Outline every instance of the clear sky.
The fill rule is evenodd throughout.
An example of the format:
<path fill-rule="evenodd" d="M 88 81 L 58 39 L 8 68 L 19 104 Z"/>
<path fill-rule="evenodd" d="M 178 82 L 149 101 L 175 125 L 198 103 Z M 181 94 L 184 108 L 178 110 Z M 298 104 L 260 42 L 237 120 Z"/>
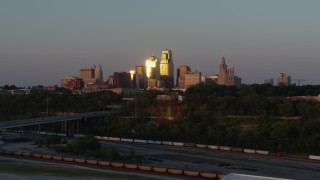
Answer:
<path fill-rule="evenodd" d="M 79 68 L 101 64 L 105 78 L 114 72 L 130 71 L 135 65 L 144 64 L 146 58 L 152 54 L 159 58 L 162 49 L 172 49 L 175 67 L 182 65 L 189 65 L 191 69 L 200 71 L 207 76 L 218 73 L 218 67 L 221 57 L 225 56 L 228 67 L 234 66 L 236 75 L 240 76 L 244 83 L 262 83 L 264 79 L 277 77 L 282 72 L 291 75 L 293 79 L 305 79 L 307 84 L 320 84 L 320 0 L 314 0 L 156 0 L 26 0 L 0 0 L 0 86 L 7 84 L 13 84 L 21 86 L 60 84 L 60 78 L 67 75 L 79 76 Z"/>

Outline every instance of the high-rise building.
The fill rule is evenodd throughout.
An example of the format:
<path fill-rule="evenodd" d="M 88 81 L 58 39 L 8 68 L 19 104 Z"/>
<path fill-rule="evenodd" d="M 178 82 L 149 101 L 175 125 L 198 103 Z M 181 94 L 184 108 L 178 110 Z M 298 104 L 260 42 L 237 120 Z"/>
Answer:
<path fill-rule="evenodd" d="M 155 83 L 153 82 L 158 82 L 160 78 L 160 72 L 159 63 L 158 59 L 154 56 L 152 54 L 146 61 L 146 74 L 147 78 L 146 82 L 147 88 L 154 88 L 154 84 L 156 88 L 161 86 L 157 86 L 162 83 Z"/>
<path fill-rule="evenodd" d="M 101 66 L 101 65 L 97 66 L 94 66 L 94 78 L 98 79 L 97 80 L 97 81 L 102 82 L 103 80 L 103 72 Z"/>
<path fill-rule="evenodd" d="M 158 80 L 160 75 L 159 68 L 159 61 L 156 57 L 152 55 L 152 56 L 149 57 L 146 61 L 146 74 L 147 78 L 152 79 L 156 79 Z"/>
<path fill-rule="evenodd" d="M 160 64 L 160 78 L 164 83 L 166 88 L 173 88 L 174 86 L 174 66 L 172 56 L 172 51 L 167 49 L 163 50 L 162 52 Z"/>
<path fill-rule="evenodd" d="M 185 81 L 184 88 L 190 88 L 188 87 L 196 85 L 200 83 L 201 83 L 201 73 L 196 71 L 191 73 L 186 73 L 185 76 Z"/>
<path fill-rule="evenodd" d="M 84 83 L 82 79 L 77 77 L 71 76 L 67 76 L 62 78 L 61 79 L 61 87 L 72 89 L 76 89 L 85 87 L 84 86 Z"/>
<path fill-rule="evenodd" d="M 81 69 L 80 70 L 80 78 L 84 80 L 89 79 L 91 79 L 95 77 L 94 69 L 92 68 L 83 68 Z"/>
<path fill-rule="evenodd" d="M 139 65 L 135 67 L 135 76 L 136 84 L 136 88 L 145 88 L 146 74 L 146 67 L 143 65 Z"/>
<path fill-rule="evenodd" d="M 131 74 L 126 72 L 114 72 L 113 77 L 113 87 L 116 88 L 131 88 Z"/>
<path fill-rule="evenodd" d="M 219 85 L 234 86 L 234 85 L 239 86 L 241 85 L 241 78 L 235 76 L 234 71 L 234 67 L 228 69 L 226 63 L 225 64 L 225 59 L 226 58 L 222 57 L 221 62 L 219 66 L 219 73 L 217 82 Z"/>
<path fill-rule="evenodd" d="M 278 86 L 283 85 L 287 86 L 290 85 L 291 85 L 291 76 L 289 76 L 283 73 L 282 72 L 280 77 L 278 77 L 277 82 Z"/>
<path fill-rule="evenodd" d="M 84 68 L 80 69 L 80 75 L 81 79 L 85 82 L 85 87 L 89 87 L 87 86 L 92 85 L 98 82 L 102 82 L 103 80 L 103 72 L 100 64 L 99 66 L 95 66 L 92 68 Z"/>
<path fill-rule="evenodd" d="M 184 66 L 180 66 L 177 70 L 177 79 L 176 81 L 177 87 L 181 88 L 185 88 L 185 74 L 186 74 L 191 72 L 191 68 L 189 66 L 183 65 Z"/>

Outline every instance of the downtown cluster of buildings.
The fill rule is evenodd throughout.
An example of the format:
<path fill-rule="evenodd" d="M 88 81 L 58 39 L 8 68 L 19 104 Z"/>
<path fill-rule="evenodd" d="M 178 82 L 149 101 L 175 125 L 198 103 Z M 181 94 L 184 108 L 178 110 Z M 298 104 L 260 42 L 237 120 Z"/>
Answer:
<path fill-rule="evenodd" d="M 234 68 L 228 68 L 225 62 L 225 58 L 223 57 L 219 66 L 219 74 L 211 76 L 207 78 L 202 76 L 201 72 L 195 71 L 191 71 L 191 69 L 188 65 L 179 66 L 176 71 L 176 80 L 175 78 L 174 65 L 172 51 L 167 49 L 161 51 L 161 59 L 159 59 L 153 55 L 146 59 L 144 65 L 136 65 L 134 69 L 128 72 L 115 72 L 110 76 L 103 80 L 103 73 L 101 65 L 90 68 L 82 68 L 79 73 L 80 77 L 70 76 L 63 77 L 61 80 L 61 87 L 75 90 L 84 89 L 113 89 L 117 88 L 138 89 L 171 89 L 175 88 L 180 89 L 184 89 L 201 83 L 210 82 L 214 82 L 220 85 L 233 86 L 241 86 L 241 78 L 235 76 Z"/>

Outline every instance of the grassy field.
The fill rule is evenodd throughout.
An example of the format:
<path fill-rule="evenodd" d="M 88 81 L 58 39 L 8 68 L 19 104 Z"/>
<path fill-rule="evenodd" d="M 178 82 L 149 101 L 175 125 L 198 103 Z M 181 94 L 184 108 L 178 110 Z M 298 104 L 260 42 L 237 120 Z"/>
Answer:
<path fill-rule="evenodd" d="M 45 165 L 33 164 L 22 162 L 5 161 L 1 160 L 0 163 L 0 172 L 5 173 L 18 175 L 33 176 L 46 176 L 75 178 L 92 179 L 92 178 L 97 179 L 125 179 L 140 180 L 155 179 L 153 178 L 149 178 L 140 176 L 120 174 L 115 173 L 103 172 L 78 168 L 68 167 L 59 167 L 52 165 Z"/>

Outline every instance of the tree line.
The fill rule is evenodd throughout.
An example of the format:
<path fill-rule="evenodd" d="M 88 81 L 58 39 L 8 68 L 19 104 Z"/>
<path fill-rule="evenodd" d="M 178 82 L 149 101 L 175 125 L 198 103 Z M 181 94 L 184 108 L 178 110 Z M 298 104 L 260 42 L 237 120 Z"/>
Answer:
<path fill-rule="evenodd" d="M 123 103 L 118 116 L 108 116 L 102 117 L 95 121 L 89 121 L 84 125 L 86 134 L 112 136 L 179 141 L 221 145 L 277 151 L 300 153 L 320 154 L 320 103 L 315 101 L 290 101 L 286 96 L 317 96 L 320 92 L 320 86 L 282 86 L 260 85 L 243 85 L 239 88 L 222 86 L 214 84 L 201 84 L 187 89 L 186 92 L 168 92 L 172 94 L 179 94 L 185 97 L 184 102 L 174 101 L 155 101 L 157 95 L 167 93 L 158 91 L 145 91 L 135 96 L 136 101 L 121 102 L 122 96 L 111 92 L 102 92 L 78 95 L 68 92 L 60 94 L 45 92 L 37 92 L 30 95 L 6 95 L 0 96 L 0 120 L 16 119 L 23 117 L 41 117 L 46 110 L 47 101 L 49 106 L 49 111 L 52 115 L 59 112 L 81 112 L 101 110 L 113 103 Z M 164 116 L 170 115 L 175 116 L 174 120 L 166 119 L 153 119 L 149 117 Z"/>

